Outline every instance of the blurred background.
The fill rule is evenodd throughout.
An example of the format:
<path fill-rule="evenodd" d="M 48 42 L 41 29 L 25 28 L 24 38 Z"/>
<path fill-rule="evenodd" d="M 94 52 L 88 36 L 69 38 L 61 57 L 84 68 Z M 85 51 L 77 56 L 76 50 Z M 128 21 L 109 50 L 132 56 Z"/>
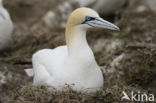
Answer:
<path fill-rule="evenodd" d="M 156 94 L 156 0 L 3 0 L 4 7 L 8 10 L 14 23 L 14 31 L 12 36 L 13 40 L 8 50 L 1 52 L 0 57 L 0 103 L 8 103 L 9 100 L 14 100 L 14 103 L 22 103 L 26 101 L 35 103 L 36 100 L 32 97 L 31 93 L 37 92 L 39 97 L 40 98 L 45 100 L 44 103 L 47 103 L 49 99 L 45 99 L 46 97 L 39 95 L 41 93 L 36 90 L 36 88 L 34 92 L 29 83 L 32 83 L 32 78 L 27 77 L 24 71 L 24 69 L 32 67 L 31 62 L 31 58 L 33 53 L 40 49 L 47 48 L 54 48 L 61 45 L 65 45 L 65 40 L 64 33 L 67 19 L 70 13 L 75 9 L 79 7 L 84 6 L 89 7 L 97 11 L 104 19 L 114 23 L 120 27 L 121 31 L 119 32 L 114 32 L 106 30 L 89 30 L 87 34 L 87 38 L 90 45 L 95 55 L 97 61 L 99 65 L 100 65 L 105 77 L 104 94 L 100 103 L 104 102 L 108 102 L 119 101 L 121 98 L 121 90 L 137 90 L 144 91 L 150 93 Z M 58 99 L 62 97 L 54 97 L 50 96 L 50 100 Z M 93 99 L 88 99 L 88 97 L 84 97 L 88 102 Z M 100 99 L 95 99 L 95 103 L 97 101 Z M 75 93 L 71 95 L 77 96 Z M 29 92 L 30 89 L 33 92 Z M 82 102 L 77 99 L 77 101 Z"/>

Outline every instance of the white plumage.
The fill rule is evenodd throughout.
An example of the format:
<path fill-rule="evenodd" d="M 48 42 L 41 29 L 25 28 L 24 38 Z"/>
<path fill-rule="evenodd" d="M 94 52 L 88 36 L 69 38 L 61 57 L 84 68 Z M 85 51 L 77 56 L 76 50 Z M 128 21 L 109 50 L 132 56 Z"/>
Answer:
<path fill-rule="evenodd" d="M 0 0 L 0 51 L 2 51 L 8 47 L 12 39 L 13 24 L 9 14 L 7 10 L 3 7 L 2 0 Z"/>
<path fill-rule="evenodd" d="M 86 37 L 86 32 L 88 28 L 92 28 L 96 27 L 101 28 L 106 28 L 114 30 L 118 30 L 120 29 L 116 26 L 106 21 L 99 17 L 99 16 L 96 12 L 91 9 L 87 8 L 79 8 L 74 11 L 69 18 L 67 23 L 66 30 L 66 40 L 67 46 L 60 46 L 54 49 L 46 49 L 40 50 L 36 53 L 33 55 L 32 62 L 33 63 L 34 85 L 42 85 L 54 87 L 56 90 L 61 91 L 66 84 L 70 86 L 74 91 L 81 92 L 86 92 L 88 93 L 97 91 L 102 89 L 104 81 L 103 80 L 103 76 L 101 71 L 95 60 L 94 55 L 87 42 Z M 32 75 L 30 68 L 29 70 L 25 70 L 28 74 Z"/>
<path fill-rule="evenodd" d="M 57 90 L 61 91 L 63 87 L 67 84 L 70 85 L 73 90 L 80 92 L 80 91 L 84 92 L 100 90 L 103 86 L 103 80 L 102 73 L 100 69 L 96 63 L 93 55 L 91 51 L 88 51 L 91 53 L 86 52 L 83 57 L 70 57 L 68 54 L 67 46 L 61 46 L 52 50 L 50 49 L 46 49 L 38 51 L 37 53 L 33 55 L 33 61 L 34 79 L 34 84 L 37 85 L 41 85 L 52 86 Z M 94 90 L 90 90 L 88 89 L 93 89 L 94 87 Z"/>

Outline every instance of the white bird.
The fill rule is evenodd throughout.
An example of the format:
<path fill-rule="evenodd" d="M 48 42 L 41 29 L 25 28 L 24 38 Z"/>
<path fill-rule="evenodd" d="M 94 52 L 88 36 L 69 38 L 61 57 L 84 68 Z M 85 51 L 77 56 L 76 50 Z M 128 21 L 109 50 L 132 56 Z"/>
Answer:
<path fill-rule="evenodd" d="M 128 0 L 71 0 L 74 2 L 78 3 L 80 7 L 81 7 L 85 6 L 90 7 L 95 10 L 99 13 L 106 16 L 107 15 L 109 15 L 118 11 L 120 11 L 121 8 L 126 4 Z M 151 0 L 147 0 L 145 1 L 149 1 Z M 152 0 L 154 1 L 156 0 Z"/>
<path fill-rule="evenodd" d="M 2 0 L 0 0 L 0 51 L 2 51 L 8 47 L 9 47 L 10 41 L 11 43 L 12 38 L 13 24 L 9 14 L 7 10 L 3 7 Z"/>
<path fill-rule="evenodd" d="M 66 34 L 65 32 L 67 46 L 60 46 L 54 49 L 46 49 L 40 50 L 36 53 L 34 54 L 32 58 L 33 68 L 33 74 L 34 78 L 33 81 L 34 85 L 39 86 L 41 85 L 54 87 L 56 90 L 61 91 L 66 84 L 70 86 L 74 91 L 84 93 L 84 92 L 88 93 L 95 92 L 102 89 L 104 84 L 103 75 L 99 67 L 96 62 L 94 55 L 87 42 L 86 37 L 86 33 L 87 29 L 92 28 L 105 28 L 115 30 L 119 30 L 119 28 L 113 24 L 110 23 L 104 20 L 93 10 L 89 8 L 82 7 L 75 10 L 70 16 L 67 23 L 66 28 Z M 31 69 L 27 69 L 26 72 L 31 75 L 32 75 Z"/>

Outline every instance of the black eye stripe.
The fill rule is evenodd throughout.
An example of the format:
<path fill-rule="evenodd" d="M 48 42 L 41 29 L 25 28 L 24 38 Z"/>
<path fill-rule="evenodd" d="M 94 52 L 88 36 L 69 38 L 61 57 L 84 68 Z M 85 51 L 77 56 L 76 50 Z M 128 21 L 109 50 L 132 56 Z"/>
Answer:
<path fill-rule="evenodd" d="M 96 19 L 94 17 L 86 16 L 85 21 L 91 21 Z"/>
<path fill-rule="evenodd" d="M 87 23 L 85 22 L 96 20 L 96 17 L 94 17 L 86 16 L 84 22 L 80 23 L 83 24 Z"/>

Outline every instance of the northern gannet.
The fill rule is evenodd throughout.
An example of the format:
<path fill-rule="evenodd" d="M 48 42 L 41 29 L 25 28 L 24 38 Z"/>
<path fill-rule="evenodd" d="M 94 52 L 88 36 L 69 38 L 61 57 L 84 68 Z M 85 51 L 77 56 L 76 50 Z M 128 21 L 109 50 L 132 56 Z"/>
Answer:
<path fill-rule="evenodd" d="M 13 24 L 9 14 L 7 10 L 3 7 L 2 0 L 0 0 L 0 51 L 1 51 L 7 48 L 9 45 L 12 39 Z"/>
<path fill-rule="evenodd" d="M 92 28 L 105 28 L 113 30 L 119 30 L 119 28 L 113 24 L 110 23 L 104 20 L 93 10 L 89 8 L 84 7 L 76 9 L 71 15 L 70 15 L 66 26 L 66 30 L 65 34 L 66 38 L 66 44 L 68 44 L 64 46 L 60 46 L 54 49 L 46 49 L 40 50 L 36 53 L 34 54 L 32 58 L 33 70 L 33 84 L 37 86 L 41 86 L 41 85 L 54 87 L 56 90 L 61 91 L 66 84 L 70 86 L 74 91 L 83 93 L 84 92 L 89 93 L 101 90 L 104 84 L 103 75 L 96 61 L 93 53 L 87 42 L 86 37 L 86 33 L 87 29 Z M 31 75 L 31 70 L 25 70 L 27 73 Z"/>

